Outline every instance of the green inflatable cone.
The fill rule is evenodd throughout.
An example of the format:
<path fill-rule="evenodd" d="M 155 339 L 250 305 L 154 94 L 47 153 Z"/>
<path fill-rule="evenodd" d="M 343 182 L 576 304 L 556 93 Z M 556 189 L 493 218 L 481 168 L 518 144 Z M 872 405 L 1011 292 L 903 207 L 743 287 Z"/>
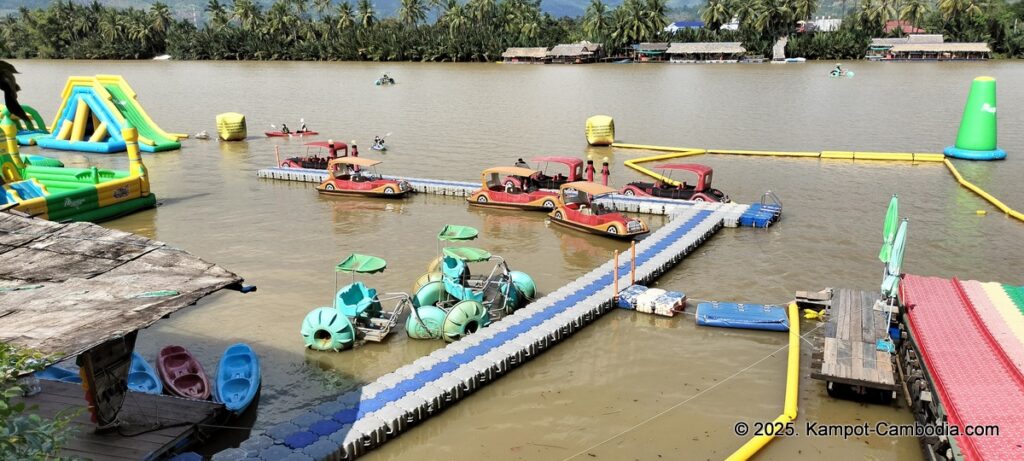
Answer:
<path fill-rule="evenodd" d="M 995 78 L 983 76 L 974 79 L 971 88 L 964 110 L 955 145 L 948 147 L 944 150 L 945 155 L 950 157 L 975 160 L 992 160 L 1005 158 L 1006 152 L 997 147 L 996 87 Z"/>

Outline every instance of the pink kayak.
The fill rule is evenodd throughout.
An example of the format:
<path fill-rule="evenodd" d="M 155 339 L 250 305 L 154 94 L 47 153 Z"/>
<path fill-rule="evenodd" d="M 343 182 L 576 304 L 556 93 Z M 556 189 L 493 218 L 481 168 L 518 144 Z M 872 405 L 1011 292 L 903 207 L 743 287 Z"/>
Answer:
<path fill-rule="evenodd" d="M 312 131 L 296 132 L 284 133 L 280 131 L 268 131 L 264 133 L 268 137 L 297 137 L 318 135 L 320 132 Z"/>
<path fill-rule="evenodd" d="M 166 346 L 160 351 L 157 362 L 158 372 L 166 390 L 171 394 L 177 396 L 202 400 L 210 399 L 211 391 L 211 386 L 208 378 L 201 364 L 188 350 L 181 346 Z"/>

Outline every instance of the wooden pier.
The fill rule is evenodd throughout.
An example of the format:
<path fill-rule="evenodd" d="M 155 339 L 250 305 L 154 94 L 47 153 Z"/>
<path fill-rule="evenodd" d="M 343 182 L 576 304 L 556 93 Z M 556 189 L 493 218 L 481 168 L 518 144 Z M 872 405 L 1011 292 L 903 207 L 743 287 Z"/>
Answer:
<path fill-rule="evenodd" d="M 827 305 L 828 318 L 822 333 L 817 339 L 816 351 L 812 358 L 812 378 L 826 381 L 829 394 L 834 395 L 843 388 L 848 388 L 857 394 L 863 394 L 870 390 L 884 391 L 894 398 L 898 387 L 894 376 L 893 355 L 886 351 L 877 350 L 877 341 L 889 335 L 887 314 L 874 306 L 880 296 L 876 293 L 847 289 L 830 289 L 831 297 L 805 294 L 797 296 L 798 304 Z M 898 311 L 893 315 L 898 317 Z"/>
<path fill-rule="evenodd" d="M 44 393 L 26 398 L 30 405 L 37 405 L 44 416 L 56 415 L 59 411 L 86 407 L 88 394 L 88 412 L 76 420 L 81 424 L 77 440 L 62 455 L 79 455 L 96 459 L 133 459 L 154 458 L 181 447 L 196 431 L 196 425 L 216 418 L 222 405 L 163 396 L 140 395 L 127 391 L 127 376 L 138 331 L 222 288 L 233 288 L 246 291 L 239 276 L 177 248 L 140 236 L 87 223 L 59 223 L 27 217 L 21 214 L 0 212 L 0 325 L 0 340 L 16 347 L 41 352 L 51 361 L 75 357 L 85 385 L 43 382 Z M 153 431 L 138 428 L 140 423 Z M 93 433 L 102 427 L 103 435 Z"/>
<path fill-rule="evenodd" d="M 59 412 L 79 411 L 71 425 L 77 430 L 60 451 L 61 457 L 75 457 L 87 459 L 132 460 L 147 460 L 160 459 L 174 454 L 186 445 L 189 440 L 194 440 L 211 431 L 202 426 L 216 422 L 225 412 L 223 404 L 174 397 L 166 395 L 154 395 L 132 392 L 126 394 L 123 408 L 118 417 L 121 422 L 116 431 L 97 433 L 87 410 L 83 387 L 79 384 L 41 380 L 42 392 L 33 396 L 20 399 L 29 407 L 36 406 L 35 413 L 45 418 L 54 418 Z"/>

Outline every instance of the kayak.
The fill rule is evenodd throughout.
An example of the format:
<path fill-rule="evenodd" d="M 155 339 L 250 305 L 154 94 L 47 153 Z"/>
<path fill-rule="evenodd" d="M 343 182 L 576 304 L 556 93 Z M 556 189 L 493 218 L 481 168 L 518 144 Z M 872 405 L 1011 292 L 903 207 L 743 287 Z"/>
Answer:
<path fill-rule="evenodd" d="M 373 150 L 382 151 L 387 151 L 387 146 L 383 144 L 375 144 L 371 146 L 372 151 Z"/>
<path fill-rule="evenodd" d="M 76 372 L 53 365 L 35 373 L 36 378 L 70 383 L 81 383 L 82 381 L 80 375 Z"/>
<path fill-rule="evenodd" d="M 395 84 L 395 80 L 393 78 L 383 79 L 385 78 L 380 78 L 375 81 L 375 85 L 384 85 Z"/>
<path fill-rule="evenodd" d="M 156 372 L 141 355 L 133 351 L 131 364 L 128 375 L 127 382 L 128 388 L 132 391 L 150 394 L 160 395 L 163 391 L 163 386 Z"/>
<path fill-rule="evenodd" d="M 202 400 L 208 399 L 211 394 L 211 388 L 209 380 L 201 364 L 188 350 L 181 346 L 166 346 L 160 352 L 157 364 L 160 377 L 169 393 L 177 396 Z"/>
<path fill-rule="evenodd" d="M 312 131 L 298 132 L 284 133 L 280 131 L 268 131 L 264 133 L 268 137 L 292 137 L 311 136 L 318 135 L 320 132 Z"/>
<path fill-rule="evenodd" d="M 855 72 L 851 71 L 846 70 L 848 71 L 844 71 L 841 73 L 837 73 L 833 71 L 829 74 L 831 78 L 840 78 L 844 77 L 849 78 L 853 78 L 855 74 L 853 73 Z"/>
<path fill-rule="evenodd" d="M 261 378 L 259 361 L 257 355 L 247 344 L 238 343 L 228 347 L 222 357 L 217 371 L 216 386 L 218 399 L 224 403 L 226 408 L 238 414 L 243 412 L 255 398 L 260 386 Z"/>

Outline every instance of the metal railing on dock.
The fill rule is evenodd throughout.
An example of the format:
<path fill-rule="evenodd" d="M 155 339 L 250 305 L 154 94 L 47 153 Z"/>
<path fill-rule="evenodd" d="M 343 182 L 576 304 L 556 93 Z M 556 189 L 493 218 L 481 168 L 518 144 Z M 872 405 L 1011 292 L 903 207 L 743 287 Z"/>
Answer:
<path fill-rule="evenodd" d="M 381 377 L 360 389 L 342 395 L 286 422 L 271 427 L 263 434 L 252 437 L 236 449 L 229 449 L 214 456 L 215 460 L 240 460 L 244 458 L 281 459 L 291 456 L 316 459 L 351 459 L 377 447 L 524 363 L 595 320 L 613 307 L 615 277 L 627 277 L 635 263 L 635 282 L 642 284 L 650 282 L 674 266 L 722 227 L 732 208 L 721 204 L 706 204 L 678 210 L 673 220 L 636 245 L 636 260 L 624 260 L 620 264 L 610 261 L 494 324 Z"/>

